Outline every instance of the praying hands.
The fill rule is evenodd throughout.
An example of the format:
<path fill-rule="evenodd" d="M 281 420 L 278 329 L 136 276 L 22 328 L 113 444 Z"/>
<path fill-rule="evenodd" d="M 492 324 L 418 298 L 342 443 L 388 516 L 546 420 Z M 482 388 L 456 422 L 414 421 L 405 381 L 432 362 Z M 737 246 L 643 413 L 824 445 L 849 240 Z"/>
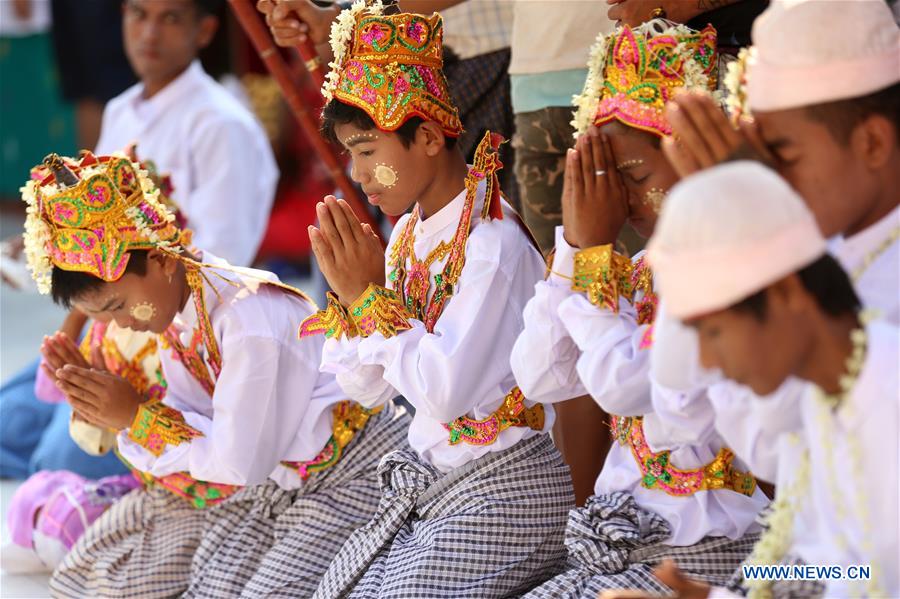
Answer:
<path fill-rule="evenodd" d="M 139 405 L 145 400 L 127 380 L 106 370 L 99 346 L 94 347 L 91 363 L 86 360 L 70 338 L 64 333 L 57 333 L 44 341 L 40 349 L 46 363 L 41 366 L 49 377 L 66 396 L 77 418 L 97 426 L 117 430 L 127 428 L 133 420 Z"/>
<path fill-rule="evenodd" d="M 685 92 L 676 96 L 666 108 L 666 116 L 672 127 L 673 135 L 665 138 L 662 143 L 663 152 L 680 177 L 684 178 L 697 171 L 709 168 L 726 161 L 739 159 L 756 160 L 769 165 L 774 163 L 773 156 L 762 140 L 756 123 L 752 119 L 744 118 L 736 129 L 709 94 Z"/>
<path fill-rule="evenodd" d="M 562 217 L 565 239 L 571 246 L 583 249 L 603 244 L 614 243 L 629 214 L 627 195 L 617 169 L 612 149 L 607 137 L 602 135 L 596 127 L 591 126 L 588 132 L 578 138 L 575 149 L 569 150 L 566 160 L 562 198 Z"/>
<path fill-rule="evenodd" d="M 338 297 L 342 304 L 349 305 L 361 295 L 371 283 L 385 285 L 384 249 L 375 231 L 367 224 L 362 224 L 346 201 L 327 196 L 317 206 L 318 228 L 312 226 L 308 228 L 313 251 L 320 267 L 331 289 Z"/>

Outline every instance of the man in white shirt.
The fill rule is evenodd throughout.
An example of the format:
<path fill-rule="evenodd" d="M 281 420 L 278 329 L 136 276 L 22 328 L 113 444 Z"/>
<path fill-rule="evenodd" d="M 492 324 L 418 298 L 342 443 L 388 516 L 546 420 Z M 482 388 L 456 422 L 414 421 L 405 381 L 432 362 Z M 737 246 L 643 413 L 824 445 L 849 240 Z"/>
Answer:
<path fill-rule="evenodd" d="M 202 70 L 197 53 L 209 44 L 218 26 L 218 20 L 214 15 L 217 2 L 209 0 L 126 0 L 123 11 L 123 23 L 126 55 L 141 81 L 109 102 L 105 110 L 96 154 L 108 154 L 136 141 L 140 157 L 154 161 L 159 171 L 171 174 L 176 200 L 194 234 L 194 243 L 237 265 L 249 265 L 253 260 L 265 230 L 279 174 L 270 145 L 261 126 L 247 109 Z"/>

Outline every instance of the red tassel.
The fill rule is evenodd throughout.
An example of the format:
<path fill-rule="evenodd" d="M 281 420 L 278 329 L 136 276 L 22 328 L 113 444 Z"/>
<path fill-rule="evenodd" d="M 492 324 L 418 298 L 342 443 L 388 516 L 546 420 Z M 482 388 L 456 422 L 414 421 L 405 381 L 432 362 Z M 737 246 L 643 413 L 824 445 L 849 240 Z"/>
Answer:
<path fill-rule="evenodd" d="M 482 219 L 503 219 L 502 197 L 499 182 L 496 174 L 503 166 L 498 153 L 500 145 L 505 141 L 501 134 L 490 132 L 486 132 L 485 136 L 476 151 L 473 167 L 482 172 L 487 179 L 487 185 L 484 206 L 482 210 Z"/>

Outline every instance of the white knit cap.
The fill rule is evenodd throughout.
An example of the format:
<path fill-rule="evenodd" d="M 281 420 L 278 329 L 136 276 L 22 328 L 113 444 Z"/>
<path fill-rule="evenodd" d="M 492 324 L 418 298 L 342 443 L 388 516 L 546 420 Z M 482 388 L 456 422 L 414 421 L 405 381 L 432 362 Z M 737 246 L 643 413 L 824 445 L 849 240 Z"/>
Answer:
<path fill-rule="evenodd" d="M 664 204 L 647 252 L 659 293 L 670 314 L 681 320 L 726 308 L 813 262 L 825 253 L 826 245 L 813 216 L 799 195 L 773 171 L 756 161 L 729 162 L 693 175 L 673 187 Z"/>
<path fill-rule="evenodd" d="M 770 5 L 754 22 L 752 33 L 753 44 L 746 66 L 747 100 L 751 111 L 783 110 L 868 95 L 900 82 L 900 31 L 886 0 L 773 0 Z"/>

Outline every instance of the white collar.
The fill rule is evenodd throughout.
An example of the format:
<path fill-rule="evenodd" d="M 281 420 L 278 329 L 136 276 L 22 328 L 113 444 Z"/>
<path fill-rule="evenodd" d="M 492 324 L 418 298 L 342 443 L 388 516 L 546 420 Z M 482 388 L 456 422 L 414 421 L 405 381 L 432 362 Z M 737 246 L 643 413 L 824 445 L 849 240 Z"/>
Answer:
<path fill-rule="evenodd" d="M 449 203 L 425 220 L 421 220 L 421 210 L 417 204 L 414 209 L 419 211 L 419 219 L 415 226 L 414 234 L 416 239 L 421 239 L 433 236 L 452 226 L 455 231 L 462 214 L 468 189 L 464 189 L 452 199 Z M 477 189 L 477 193 L 473 212 L 480 209 L 485 191 L 485 181 L 480 181 Z"/>
<path fill-rule="evenodd" d="M 850 237 L 844 238 L 836 247 L 838 255 L 845 268 L 851 271 L 859 266 L 860 261 L 864 259 L 867 253 L 876 249 L 900 224 L 900 205 L 887 215 L 862 231 Z"/>
<path fill-rule="evenodd" d="M 165 110 L 177 102 L 193 88 L 200 81 L 207 76 L 201 65 L 199 60 L 194 60 L 180 75 L 149 99 L 143 99 L 143 84 L 136 85 L 136 92 L 130 102 L 130 106 L 136 115 L 143 120 L 150 121 L 154 119 Z"/>

